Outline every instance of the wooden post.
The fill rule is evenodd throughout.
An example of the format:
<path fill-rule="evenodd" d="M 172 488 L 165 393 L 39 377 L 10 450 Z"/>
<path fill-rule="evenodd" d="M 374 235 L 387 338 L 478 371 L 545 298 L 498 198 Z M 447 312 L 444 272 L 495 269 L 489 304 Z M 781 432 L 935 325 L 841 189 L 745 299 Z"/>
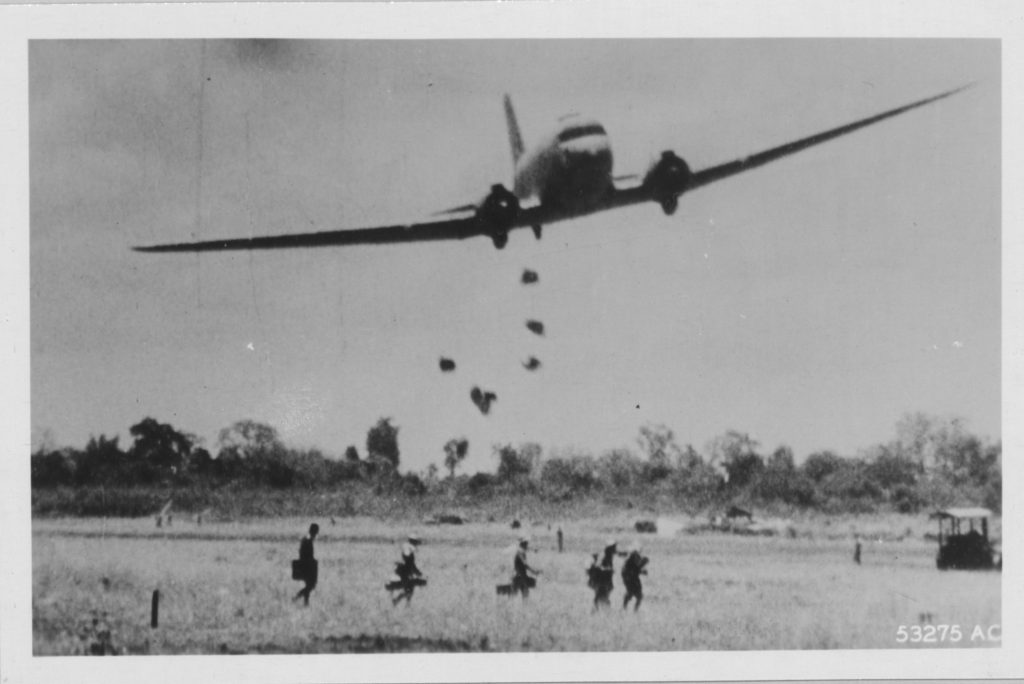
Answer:
<path fill-rule="evenodd" d="M 557 538 L 558 550 L 561 554 L 563 550 L 563 532 L 560 526 L 557 530 Z"/>
<path fill-rule="evenodd" d="M 160 593 L 158 589 L 153 591 L 151 603 L 151 628 L 158 628 L 159 602 Z"/>

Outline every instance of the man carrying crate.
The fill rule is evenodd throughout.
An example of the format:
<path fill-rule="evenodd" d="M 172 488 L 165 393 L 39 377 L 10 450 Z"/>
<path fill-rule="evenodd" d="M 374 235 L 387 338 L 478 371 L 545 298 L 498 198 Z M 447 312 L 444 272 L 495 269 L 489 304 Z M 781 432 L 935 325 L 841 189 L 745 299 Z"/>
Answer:
<path fill-rule="evenodd" d="M 650 559 L 642 555 L 642 549 L 639 544 L 633 543 L 629 555 L 622 568 L 621 574 L 626 592 L 623 601 L 623 609 L 626 609 L 630 600 L 635 598 L 634 611 L 638 611 L 643 598 L 641 575 L 647 575 L 646 567 Z"/>
<path fill-rule="evenodd" d="M 529 596 L 529 590 L 536 587 L 536 580 L 535 575 L 539 574 L 539 570 L 532 568 L 527 562 L 528 547 L 529 543 L 526 537 L 519 538 L 519 546 L 514 559 L 514 575 L 512 581 L 513 593 L 519 592 L 524 600 Z M 530 577 L 531 573 L 535 577 Z"/>
<path fill-rule="evenodd" d="M 318 575 L 318 564 L 314 556 L 314 541 L 319 531 L 319 525 L 313 522 L 310 526 L 308 536 L 302 538 L 299 551 L 299 558 L 292 561 L 292 579 L 305 582 L 305 586 L 294 596 L 293 601 L 303 598 L 305 607 L 309 605 L 309 595 L 316 586 Z"/>
<path fill-rule="evenodd" d="M 397 579 L 385 584 L 386 589 L 391 592 L 399 591 L 392 599 L 393 605 L 397 605 L 403 598 L 409 605 L 416 586 L 426 586 L 426 581 L 416 564 L 415 557 L 415 547 L 421 543 L 420 537 L 411 534 L 402 548 L 401 555 L 401 561 L 395 564 L 395 574 Z"/>

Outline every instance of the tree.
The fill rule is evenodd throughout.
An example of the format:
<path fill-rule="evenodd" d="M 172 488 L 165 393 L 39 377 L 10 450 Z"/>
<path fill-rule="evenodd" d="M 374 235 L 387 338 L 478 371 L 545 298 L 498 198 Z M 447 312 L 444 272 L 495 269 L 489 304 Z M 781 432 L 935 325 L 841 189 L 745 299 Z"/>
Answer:
<path fill-rule="evenodd" d="M 795 465 L 793 451 L 787 446 L 779 446 L 768 459 L 763 470 L 757 480 L 756 491 L 764 500 L 776 500 L 788 503 L 807 506 L 812 504 L 814 500 L 814 488 L 812 483 Z"/>
<path fill-rule="evenodd" d="M 641 451 L 647 455 L 649 464 L 648 479 L 653 481 L 663 479 L 671 474 L 673 467 L 683 459 L 683 452 L 675 441 L 673 431 L 666 426 L 660 425 L 648 425 L 641 427 L 638 441 Z"/>
<path fill-rule="evenodd" d="M 406 496 L 420 496 L 426 493 L 427 488 L 423 481 L 417 474 L 410 472 L 404 475 L 400 478 L 402 494 Z"/>
<path fill-rule="evenodd" d="M 975 485 L 984 486 L 989 480 L 997 465 L 1001 451 L 1001 446 L 986 446 L 978 436 L 970 434 L 960 434 L 953 436 L 942 444 L 939 450 L 939 462 L 937 471 L 954 486 Z"/>
<path fill-rule="evenodd" d="M 510 482 L 529 478 L 540 455 L 541 451 L 539 445 L 531 444 L 520 445 L 518 450 L 510 445 L 494 445 L 493 450 L 499 461 L 497 476 L 501 482 Z"/>
<path fill-rule="evenodd" d="M 57 451 L 56 437 L 52 429 L 48 427 L 37 427 L 32 429 L 31 438 L 32 450 L 32 454 L 46 454 Z"/>
<path fill-rule="evenodd" d="M 967 465 L 968 474 L 972 481 L 981 485 L 987 485 L 997 480 L 1001 483 L 1001 441 L 999 443 L 985 447 L 980 454 L 973 454 Z"/>
<path fill-rule="evenodd" d="M 38 450 L 31 455 L 31 484 L 32 488 L 41 487 L 51 487 L 72 484 L 75 474 L 72 457 L 73 451 L 69 449 L 48 451 Z"/>
<path fill-rule="evenodd" d="M 920 473 L 930 470 L 946 470 L 952 467 L 951 461 L 955 460 L 958 447 L 969 438 L 966 432 L 963 420 L 955 417 L 946 419 L 918 412 L 904 415 L 896 426 L 897 436 L 896 443 L 889 448 L 906 459 L 916 463 Z"/>
<path fill-rule="evenodd" d="M 231 452 L 244 459 L 260 454 L 268 454 L 276 451 L 283 450 L 283 445 L 275 428 L 267 424 L 248 419 L 237 421 L 230 426 L 221 430 L 218 439 L 221 455 L 225 452 Z"/>
<path fill-rule="evenodd" d="M 381 417 L 376 425 L 369 429 L 366 442 L 366 448 L 369 461 L 382 460 L 388 463 L 393 470 L 397 470 L 400 462 L 400 453 L 398 443 L 398 427 L 391 425 L 391 419 Z"/>
<path fill-rule="evenodd" d="M 109 482 L 124 479 L 125 475 L 123 471 L 126 467 L 126 455 L 118 445 L 119 437 L 107 438 L 104 434 L 97 437 L 91 437 L 84 450 L 76 454 L 74 473 L 75 484 L 90 484 L 102 481 Z"/>
<path fill-rule="evenodd" d="M 626 449 L 613 449 L 601 455 L 597 462 L 597 468 L 598 476 L 603 486 L 616 490 L 628 489 L 640 483 L 644 466 L 644 462 L 634 454 Z"/>
<path fill-rule="evenodd" d="M 556 490 L 569 490 L 573 492 L 587 492 L 597 484 L 597 465 L 594 459 L 588 454 L 570 452 L 565 454 L 549 458 L 544 462 L 541 471 L 541 481 L 546 485 Z"/>
<path fill-rule="evenodd" d="M 704 459 L 701 455 L 691 444 L 687 444 L 685 448 L 680 454 L 677 459 L 677 469 L 685 471 L 701 467 L 705 465 Z"/>
<path fill-rule="evenodd" d="M 692 504 L 703 506 L 710 502 L 723 484 L 723 479 L 719 471 L 709 464 L 702 460 L 685 469 L 677 469 L 672 475 L 670 479 L 673 490 L 677 496 L 685 498 Z"/>
<path fill-rule="evenodd" d="M 281 441 L 275 428 L 267 424 L 247 419 L 238 421 L 220 432 L 219 437 L 220 451 L 217 458 L 218 466 L 217 470 L 227 473 L 240 472 L 256 483 L 281 488 L 289 487 L 295 482 L 297 461 L 286 449 Z"/>
<path fill-rule="evenodd" d="M 848 510 L 852 504 L 866 504 L 880 500 L 883 494 L 879 486 L 868 474 L 868 463 L 862 458 L 841 459 L 841 467 L 823 480 L 820 486 L 823 494 L 842 503 Z M 862 506 L 857 510 L 867 510 Z"/>
<path fill-rule="evenodd" d="M 479 472 L 468 478 L 467 487 L 470 493 L 474 495 L 480 494 L 488 491 L 495 485 L 496 477 L 490 473 L 483 472 Z"/>
<path fill-rule="evenodd" d="M 439 468 L 436 463 L 429 463 L 424 473 L 423 480 L 428 489 L 428 490 L 433 488 L 437 485 Z"/>
<path fill-rule="evenodd" d="M 453 438 L 444 445 L 445 456 L 444 463 L 449 472 L 449 479 L 454 478 L 455 471 L 458 466 L 467 456 L 469 443 L 466 438 L 456 439 Z"/>
<path fill-rule="evenodd" d="M 147 417 L 129 429 L 134 439 L 130 452 L 133 457 L 161 470 L 181 470 L 187 463 L 195 440 L 193 436 L 177 431 L 169 424 L 163 424 L 152 418 Z"/>
<path fill-rule="evenodd" d="M 348 481 L 359 480 L 363 478 L 365 473 L 366 464 L 359 460 L 352 460 L 346 458 L 339 460 L 327 459 L 328 472 L 327 476 L 329 485 L 335 485 L 341 482 Z"/>
<path fill-rule="evenodd" d="M 210 475 L 213 471 L 213 465 L 214 461 L 208 450 L 202 447 L 194 449 L 189 460 L 188 471 L 202 477 Z"/>
<path fill-rule="evenodd" d="M 543 448 L 537 443 L 531 441 L 526 443 L 521 443 L 518 448 L 519 457 L 528 469 L 527 475 L 528 477 L 538 472 L 543 456 Z"/>
<path fill-rule="evenodd" d="M 990 459 L 991 463 L 987 468 L 983 485 L 983 505 L 997 512 L 1001 512 L 1002 492 L 1001 447 L 1001 442 L 986 449 L 986 459 Z"/>
<path fill-rule="evenodd" d="M 839 471 L 843 467 L 845 460 L 831 451 L 826 450 L 813 453 L 807 457 L 801 467 L 803 474 L 815 483 L 819 483 L 833 473 Z"/>
<path fill-rule="evenodd" d="M 287 450 L 288 456 L 288 463 L 294 471 L 296 482 L 307 487 L 314 487 L 328 483 L 334 471 L 332 467 L 336 462 L 327 458 L 320 450 L 314 448 L 305 450 Z"/>
<path fill-rule="evenodd" d="M 712 455 L 712 462 L 719 461 L 726 471 L 729 487 L 742 487 L 754 481 L 764 468 L 764 463 L 762 458 L 756 451 L 759 444 L 748 435 L 731 429 L 724 435 L 715 438 L 709 446 L 708 450 Z"/>
<path fill-rule="evenodd" d="M 359 454 L 357 448 L 353 445 L 349 445 L 346 449 L 344 453 L 344 460 L 349 463 L 358 463 L 360 460 Z"/>
<path fill-rule="evenodd" d="M 932 443 L 933 419 L 928 415 L 919 412 L 911 414 L 905 414 L 896 425 L 897 439 L 896 444 L 890 449 L 899 455 L 914 461 L 918 464 L 923 473 L 927 462 L 933 454 L 934 450 Z"/>
<path fill-rule="evenodd" d="M 782 445 L 776 449 L 768 459 L 766 465 L 766 470 L 774 471 L 785 474 L 789 474 L 795 471 L 794 455 L 792 449 L 786 445 Z"/>
<path fill-rule="evenodd" d="M 919 462 L 905 451 L 891 449 L 885 446 L 880 446 L 875 449 L 875 454 L 870 460 L 866 468 L 866 476 L 882 490 L 889 491 L 900 485 L 913 486 L 918 480 L 921 473 Z"/>

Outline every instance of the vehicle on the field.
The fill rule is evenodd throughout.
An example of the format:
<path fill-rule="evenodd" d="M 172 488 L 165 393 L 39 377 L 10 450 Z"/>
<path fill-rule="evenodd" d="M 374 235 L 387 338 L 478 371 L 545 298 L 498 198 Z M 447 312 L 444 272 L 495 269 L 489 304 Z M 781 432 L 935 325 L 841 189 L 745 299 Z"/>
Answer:
<path fill-rule="evenodd" d="M 936 560 L 937 568 L 941 570 L 952 569 L 1001 569 L 1002 562 L 1001 554 L 992 544 L 989 537 L 988 520 L 993 514 L 990 510 L 983 508 L 949 508 L 934 512 L 929 518 L 939 520 L 939 548 Z"/>

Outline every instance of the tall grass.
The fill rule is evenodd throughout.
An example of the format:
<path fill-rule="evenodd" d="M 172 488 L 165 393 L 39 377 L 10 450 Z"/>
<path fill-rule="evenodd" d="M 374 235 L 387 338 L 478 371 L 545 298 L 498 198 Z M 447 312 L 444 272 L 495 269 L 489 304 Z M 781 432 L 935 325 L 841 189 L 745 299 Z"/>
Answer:
<path fill-rule="evenodd" d="M 34 522 L 33 629 L 35 654 L 68 654 L 86 649 L 91 615 L 105 612 L 115 645 L 129 653 L 305 652 L 397 647 L 479 649 L 512 651 L 896 648 L 896 628 L 929 620 L 968 629 L 1000 622 L 1000 574 L 943 572 L 934 569 L 934 545 L 915 537 L 898 542 L 867 542 L 861 567 L 853 564 L 849 537 L 751 538 L 715 535 L 643 538 L 645 553 L 652 558 L 640 612 L 621 611 L 622 586 L 617 576 L 612 609 L 594 614 L 584 575 L 585 562 L 610 534 L 629 541 L 628 518 L 622 516 L 563 522 L 566 552 L 556 552 L 555 532 L 544 523 L 527 530 L 536 548 L 530 562 L 544 571 L 528 601 L 495 596 L 495 584 L 508 581 L 516 532 L 501 523 L 415 528 L 426 538 L 417 558 L 429 581 L 408 606 L 393 607 L 383 586 L 398 555 L 398 543 L 409 528 L 367 518 L 348 518 L 333 526 L 321 519 L 320 582 L 307 609 L 290 601 L 299 585 L 289 579 L 289 564 L 309 518 L 154 529 L 152 520 L 42 520 Z M 160 628 L 149 628 L 150 596 L 154 588 L 162 593 Z M 857 520 L 862 527 L 892 523 Z"/>

